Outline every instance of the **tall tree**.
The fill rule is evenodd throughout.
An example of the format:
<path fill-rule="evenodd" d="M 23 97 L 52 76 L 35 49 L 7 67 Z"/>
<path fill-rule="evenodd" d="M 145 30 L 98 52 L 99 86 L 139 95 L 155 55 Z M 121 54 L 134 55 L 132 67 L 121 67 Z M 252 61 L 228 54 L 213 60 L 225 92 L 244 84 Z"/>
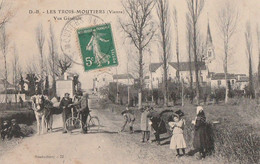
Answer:
<path fill-rule="evenodd" d="M 238 13 L 236 9 L 228 2 L 226 2 L 223 8 L 219 11 L 218 16 L 217 25 L 218 23 L 221 38 L 223 42 L 224 52 L 223 66 L 224 70 L 226 86 L 225 101 L 226 104 L 228 101 L 228 95 L 229 91 L 228 86 L 228 67 L 229 59 L 231 55 L 232 54 L 230 50 L 231 48 L 231 39 L 232 39 L 234 35 L 236 30 L 238 17 Z"/>
<path fill-rule="evenodd" d="M 144 82 L 144 63 L 143 59 L 144 55 L 144 51 L 145 49 L 151 41 L 155 33 L 154 24 L 151 18 L 151 13 L 153 8 L 155 4 L 153 0 L 138 0 L 140 1 L 132 0 L 126 0 L 122 3 L 128 17 L 128 18 L 124 23 L 120 21 L 121 26 L 123 30 L 127 35 L 127 36 L 138 50 L 138 70 L 139 68 L 138 75 L 139 86 L 138 91 L 138 107 L 142 109 L 142 94 Z"/>
<path fill-rule="evenodd" d="M 52 94 L 53 96 L 56 95 L 56 77 L 58 74 L 58 56 L 56 51 L 57 51 L 55 42 L 55 38 L 52 24 L 50 24 L 49 31 L 49 35 L 50 37 L 48 42 L 49 50 L 49 55 L 48 60 L 49 64 L 50 72 L 52 79 Z"/>
<path fill-rule="evenodd" d="M 7 105 L 7 96 L 8 74 L 7 60 L 8 50 L 8 45 L 9 43 L 7 35 L 6 36 L 5 24 L 2 24 L 0 33 L 1 31 L 0 46 L 1 50 L 4 60 L 4 78 L 3 78 L 5 93 L 5 102 Z"/>
<path fill-rule="evenodd" d="M 192 47 L 194 59 L 195 71 L 196 86 L 196 90 L 197 104 L 200 104 L 200 91 L 199 74 L 199 66 L 198 51 L 197 53 L 198 48 L 197 41 L 198 43 L 198 38 L 197 38 L 199 30 L 198 29 L 198 21 L 201 14 L 202 10 L 204 6 L 205 1 L 203 0 L 185 0 L 187 1 L 188 9 L 188 16 L 190 21 L 192 32 L 192 43 L 193 47 Z"/>
<path fill-rule="evenodd" d="M 41 24 L 37 27 L 36 32 L 36 41 L 40 56 L 40 85 L 42 85 L 38 88 L 40 89 L 39 92 L 42 93 L 44 89 L 43 83 L 44 79 L 44 74 L 45 70 L 43 69 L 45 69 L 44 60 L 43 48 L 45 40 L 45 38 L 42 25 Z"/>
<path fill-rule="evenodd" d="M 13 58 L 12 64 L 13 78 L 13 84 L 15 88 L 15 101 L 17 104 L 17 94 L 16 94 L 18 90 L 19 82 L 19 64 L 18 62 L 19 58 L 17 54 L 16 48 L 14 45 Z"/>
<path fill-rule="evenodd" d="M 180 60 L 179 57 L 180 59 L 179 50 L 179 41 L 178 26 L 178 14 L 175 6 L 174 8 L 173 15 L 175 28 L 176 40 L 176 50 L 177 64 L 177 68 L 178 68 L 177 72 L 177 76 L 179 83 L 180 81 L 180 72 L 179 74 L 180 67 L 180 63 L 179 65 Z"/>
<path fill-rule="evenodd" d="M 258 47 L 257 45 L 258 49 L 258 78 L 257 82 L 258 86 L 258 89 L 257 100 L 259 104 L 260 89 L 260 30 L 257 24 L 256 33 L 257 31 L 257 35 Z"/>
<path fill-rule="evenodd" d="M 192 34 L 191 21 L 189 19 L 188 13 L 186 16 L 186 32 L 187 48 L 188 52 L 189 64 L 190 82 L 190 102 L 193 103 L 193 80 L 192 65 L 191 67 L 193 55 L 192 54 Z"/>
<path fill-rule="evenodd" d="M 252 65 L 252 46 L 253 48 L 252 41 L 252 35 L 250 22 L 247 22 L 246 25 L 245 37 L 246 45 L 246 52 L 248 59 L 249 65 L 248 63 L 249 69 L 249 86 L 248 84 L 249 94 L 250 98 L 254 98 L 255 94 L 254 93 L 253 78 Z"/>
<path fill-rule="evenodd" d="M 158 0 L 157 3 L 157 15 L 159 19 L 159 24 L 160 32 L 160 43 L 162 50 L 163 54 L 162 52 L 161 58 L 163 62 L 163 85 L 164 101 L 164 105 L 167 106 L 168 106 L 168 67 L 169 59 L 171 54 L 170 51 L 171 41 L 169 37 L 170 36 L 169 31 L 170 31 L 169 16 L 169 11 L 168 6 L 169 8 L 169 4 L 168 0 Z"/>

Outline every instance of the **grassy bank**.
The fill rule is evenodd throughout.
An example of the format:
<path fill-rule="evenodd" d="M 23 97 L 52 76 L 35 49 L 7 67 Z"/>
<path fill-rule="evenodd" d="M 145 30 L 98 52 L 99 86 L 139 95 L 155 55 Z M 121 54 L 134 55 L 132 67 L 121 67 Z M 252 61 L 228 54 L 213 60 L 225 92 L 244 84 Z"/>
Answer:
<path fill-rule="evenodd" d="M 214 151 L 212 155 L 217 158 L 226 159 L 230 163 L 259 163 L 260 147 L 260 107 L 256 104 L 254 100 L 244 99 L 232 99 L 228 105 L 221 104 L 217 105 L 213 105 L 203 106 L 206 114 L 207 120 L 211 126 L 214 142 Z M 191 105 L 187 103 L 184 107 L 177 106 L 173 107 L 161 108 L 155 108 L 155 110 L 161 111 L 165 109 L 171 109 L 175 110 L 179 109 L 183 110 L 185 114 L 186 126 L 184 131 L 186 140 L 189 148 L 193 147 L 192 146 L 194 126 L 190 123 L 195 117 L 196 110 L 196 106 Z M 125 108 L 124 106 L 115 105 L 108 102 L 101 101 L 101 105 L 103 109 L 107 109 L 116 114 L 120 114 Z M 136 123 L 139 124 L 140 122 L 140 112 L 134 108 L 137 119 Z M 219 121 L 221 124 L 211 124 L 213 121 Z"/>

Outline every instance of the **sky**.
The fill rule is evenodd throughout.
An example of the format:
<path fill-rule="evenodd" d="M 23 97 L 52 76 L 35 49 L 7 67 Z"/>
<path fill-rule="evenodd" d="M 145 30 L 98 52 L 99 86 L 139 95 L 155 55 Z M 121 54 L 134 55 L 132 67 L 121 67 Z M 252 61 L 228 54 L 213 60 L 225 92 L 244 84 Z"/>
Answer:
<path fill-rule="evenodd" d="M 16 52 L 19 57 L 19 63 L 25 73 L 27 67 L 34 63 L 39 66 L 39 53 L 36 42 L 36 27 L 42 24 L 45 36 L 44 53 L 46 59 L 48 55 L 49 26 L 51 21 L 53 26 L 57 48 L 57 52 L 62 55 L 60 47 L 60 38 L 62 29 L 68 20 L 64 20 L 64 17 L 72 17 L 78 14 L 64 13 L 58 13 L 62 10 L 104 10 L 105 14 L 95 14 L 103 20 L 97 23 L 111 23 L 119 64 L 117 68 L 118 73 L 126 73 L 127 67 L 127 62 L 130 61 L 129 67 L 133 67 L 131 61 L 137 54 L 135 49 L 120 27 L 119 20 L 126 21 L 127 17 L 121 4 L 121 0 L 62 0 L 9 0 L 4 8 L 13 14 L 6 27 L 9 43 L 8 54 L 7 58 L 8 62 L 8 71 L 11 72 L 11 64 L 13 60 L 13 50 L 16 46 Z M 223 46 L 218 27 L 218 19 L 217 21 L 218 12 L 225 6 L 225 2 L 229 1 L 239 12 L 239 17 L 237 25 L 237 30 L 231 43 L 233 55 L 230 59 L 229 73 L 244 73 L 248 74 L 248 60 L 246 55 L 244 31 L 245 31 L 246 22 L 249 21 L 251 25 L 253 34 L 253 71 L 257 72 L 258 56 L 256 32 L 256 25 L 260 24 L 259 20 L 260 12 L 260 0 L 206 0 L 199 22 L 199 30 L 203 37 L 206 41 L 207 25 L 209 20 L 213 42 L 215 49 L 216 58 L 209 66 L 210 72 L 223 72 L 222 60 L 223 56 Z M 188 58 L 186 46 L 186 19 L 185 17 L 187 10 L 186 0 L 170 0 L 169 6 L 171 26 L 170 33 L 171 34 L 172 56 L 171 60 L 176 62 L 175 47 L 175 38 L 176 36 L 174 27 L 172 14 L 174 6 L 177 8 L 178 16 L 180 55 L 181 61 L 187 61 Z M 76 72 L 80 75 L 80 79 L 83 88 L 92 88 L 92 78 L 98 73 L 109 70 L 115 73 L 116 67 L 103 70 L 84 72 L 82 66 L 74 63 L 69 72 Z M 151 62 L 159 62 L 160 51 L 157 47 L 158 43 L 158 39 L 154 38 L 150 44 L 150 48 L 152 52 L 151 57 Z M 79 54 L 74 54 L 73 59 L 77 62 L 81 62 L 80 52 Z M 150 61 L 150 56 L 145 52 L 145 61 L 147 65 Z M 3 71 L 3 59 L 1 54 L 0 61 L 0 70 Z M 41 14 L 29 14 L 30 9 L 31 11 L 39 10 Z M 152 15 L 155 22 L 157 22 L 155 7 Z M 109 10 L 120 11 L 120 13 L 109 14 Z M 81 25 L 85 27 L 90 26 L 87 22 Z M 55 20 L 55 17 L 62 17 L 62 20 Z M 49 14 L 50 10 L 57 12 Z M 12 79 L 10 74 L 9 79 Z M 128 59 L 127 54 L 130 55 Z"/>

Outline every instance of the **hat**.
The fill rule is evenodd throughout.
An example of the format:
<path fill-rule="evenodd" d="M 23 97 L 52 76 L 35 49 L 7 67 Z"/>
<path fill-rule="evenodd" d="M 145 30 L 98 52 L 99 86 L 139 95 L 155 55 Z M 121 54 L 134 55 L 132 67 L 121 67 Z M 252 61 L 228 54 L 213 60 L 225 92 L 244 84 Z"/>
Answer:
<path fill-rule="evenodd" d="M 178 114 L 174 113 L 172 114 L 172 118 L 176 117 L 180 118 L 180 116 Z"/>
<path fill-rule="evenodd" d="M 65 93 L 64 95 L 71 95 L 69 93 Z"/>
<path fill-rule="evenodd" d="M 198 114 L 202 111 L 203 111 L 203 107 L 201 106 L 197 106 L 196 111 L 197 115 Z"/>
<path fill-rule="evenodd" d="M 12 119 L 11 121 L 12 123 L 17 121 L 15 120 L 17 119 Z"/>
<path fill-rule="evenodd" d="M 181 111 L 180 109 L 175 112 L 178 116 L 179 114 L 179 117 L 183 117 L 184 115 L 183 111 Z"/>

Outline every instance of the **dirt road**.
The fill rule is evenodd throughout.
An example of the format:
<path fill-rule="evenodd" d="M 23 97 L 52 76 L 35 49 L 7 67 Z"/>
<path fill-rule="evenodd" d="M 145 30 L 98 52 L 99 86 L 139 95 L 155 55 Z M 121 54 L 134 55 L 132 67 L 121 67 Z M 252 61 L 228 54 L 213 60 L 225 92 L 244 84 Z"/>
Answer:
<path fill-rule="evenodd" d="M 62 125 L 61 116 L 55 116 L 54 120 L 54 132 L 42 135 L 35 135 L 32 137 L 25 138 L 18 146 L 0 156 L 0 164 L 12 164 L 16 163 L 23 164 L 47 164 L 51 163 L 58 164 L 62 163 L 69 164 L 86 164 L 91 163 L 110 164 L 144 163 L 221 163 L 212 157 L 211 157 L 201 161 L 196 160 L 195 157 L 191 157 L 175 158 L 175 152 L 169 149 L 169 145 L 158 146 L 154 144 L 144 143 L 140 143 L 141 134 L 137 132 L 131 135 L 127 132 L 118 134 L 117 132 L 119 129 L 122 121 L 121 117 L 108 110 L 98 109 L 92 109 L 92 115 L 97 115 L 101 121 L 102 127 L 100 133 L 78 134 L 62 134 L 60 126 Z M 93 98 L 92 107 L 95 106 L 95 101 Z M 134 128 L 138 130 L 138 127 Z"/>

